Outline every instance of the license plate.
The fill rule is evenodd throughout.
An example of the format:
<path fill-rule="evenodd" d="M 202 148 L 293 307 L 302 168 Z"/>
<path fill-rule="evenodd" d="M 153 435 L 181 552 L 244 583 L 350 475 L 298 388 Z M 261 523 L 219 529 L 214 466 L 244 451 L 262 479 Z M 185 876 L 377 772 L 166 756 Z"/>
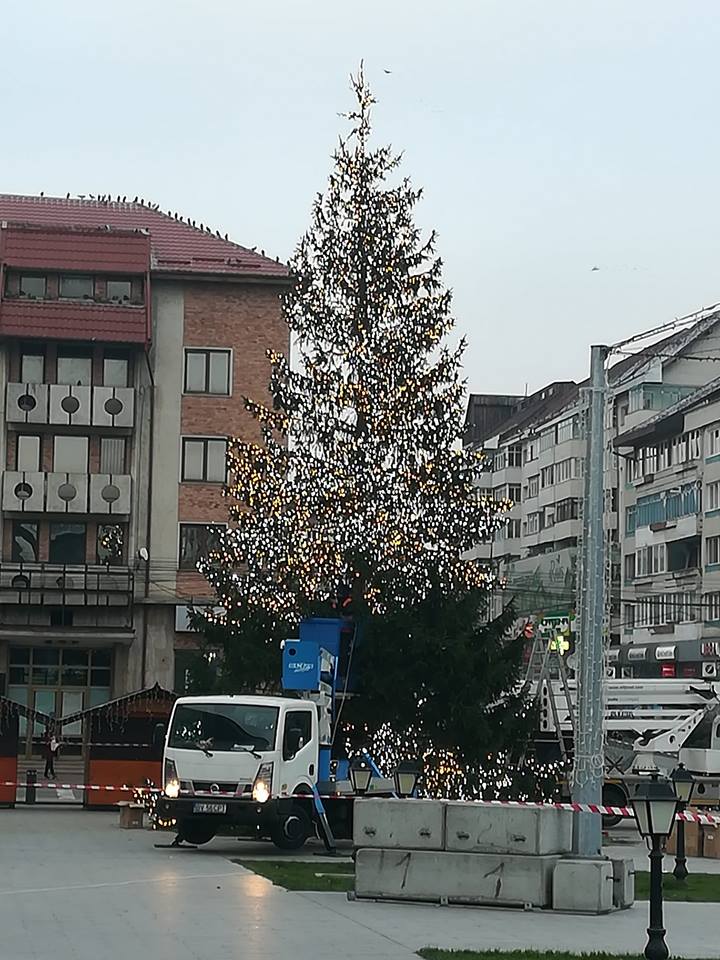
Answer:
<path fill-rule="evenodd" d="M 193 806 L 193 812 L 200 814 L 225 814 L 227 810 L 227 803 L 207 802 L 196 802 Z"/>

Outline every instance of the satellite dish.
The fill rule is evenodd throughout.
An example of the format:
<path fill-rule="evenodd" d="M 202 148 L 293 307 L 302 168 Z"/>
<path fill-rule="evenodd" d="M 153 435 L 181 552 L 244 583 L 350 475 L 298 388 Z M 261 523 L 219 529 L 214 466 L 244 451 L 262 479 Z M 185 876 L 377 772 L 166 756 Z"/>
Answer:
<path fill-rule="evenodd" d="M 139 550 L 139 556 L 143 561 L 147 562 L 149 559 L 149 555 L 148 551 L 146 547 L 141 547 Z"/>

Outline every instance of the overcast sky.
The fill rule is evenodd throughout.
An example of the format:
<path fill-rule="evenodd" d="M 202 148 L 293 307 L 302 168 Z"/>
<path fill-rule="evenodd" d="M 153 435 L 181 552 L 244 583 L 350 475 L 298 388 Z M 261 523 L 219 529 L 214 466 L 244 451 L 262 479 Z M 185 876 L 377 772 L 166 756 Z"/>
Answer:
<path fill-rule="evenodd" d="M 436 228 L 460 331 L 469 339 L 465 368 L 471 390 L 522 394 L 554 379 L 582 379 L 587 371 L 589 343 L 613 341 L 720 299 L 718 65 L 720 23 L 717 0 L 370 0 L 361 3 L 223 0 L 25 0 L 4 2 L 0 19 L 2 114 L 0 122 L 0 192 L 137 194 L 230 234 L 237 241 L 286 259 L 306 225 L 312 197 L 325 183 L 342 111 L 351 103 L 347 78 L 362 56 L 377 97 L 375 135 L 405 151 L 404 169 L 425 192 L 419 222 Z"/>

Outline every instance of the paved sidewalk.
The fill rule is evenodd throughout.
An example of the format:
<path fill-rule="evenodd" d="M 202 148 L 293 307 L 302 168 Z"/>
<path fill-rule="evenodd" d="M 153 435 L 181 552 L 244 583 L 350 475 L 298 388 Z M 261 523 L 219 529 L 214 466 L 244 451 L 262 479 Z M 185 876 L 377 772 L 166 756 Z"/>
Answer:
<path fill-rule="evenodd" d="M 154 842 L 168 842 L 167 834 L 119 830 L 116 815 L 58 808 L 0 811 L 0 929 L 2 933 L 2 956 L 18 960 L 45 960 L 49 955 L 64 960 L 119 960 L 147 956 L 155 960 L 391 960 L 411 960 L 421 946 L 470 947 L 552 947 L 556 949 L 642 951 L 647 921 L 647 904 L 607 917 L 580 917 L 505 910 L 348 902 L 342 894 L 301 894 L 285 892 L 264 879 L 229 862 L 232 857 L 253 856 L 265 847 L 221 839 L 203 849 L 182 851 L 154 848 Z M 672 904 L 667 905 L 668 942 L 674 955 L 699 958 L 720 957 L 720 908 L 716 905 Z"/>

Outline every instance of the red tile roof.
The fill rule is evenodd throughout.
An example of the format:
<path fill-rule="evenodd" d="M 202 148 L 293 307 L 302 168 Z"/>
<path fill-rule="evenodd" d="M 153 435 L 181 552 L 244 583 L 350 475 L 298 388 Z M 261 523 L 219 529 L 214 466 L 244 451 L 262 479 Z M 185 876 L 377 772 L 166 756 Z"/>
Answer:
<path fill-rule="evenodd" d="M 154 274 L 176 274 L 221 275 L 281 281 L 289 276 L 286 266 L 260 254 L 162 212 L 153 206 L 134 201 L 124 202 L 0 194 L 0 221 L 47 226 L 72 226 L 94 228 L 110 227 L 124 230 L 145 229 L 150 233 L 152 255 L 151 268 Z"/>
<path fill-rule="evenodd" d="M 6 228 L 0 227 L 0 259 L 6 266 L 29 270 L 58 270 L 131 274 L 145 274 L 150 270 L 151 256 L 151 238 L 147 232 L 79 227 L 57 227 L 12 224 Z"/>

